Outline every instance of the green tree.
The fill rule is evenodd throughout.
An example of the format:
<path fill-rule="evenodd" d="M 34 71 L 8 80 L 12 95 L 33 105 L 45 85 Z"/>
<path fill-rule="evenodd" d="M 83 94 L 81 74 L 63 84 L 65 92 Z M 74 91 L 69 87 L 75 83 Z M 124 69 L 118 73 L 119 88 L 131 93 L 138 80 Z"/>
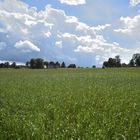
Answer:
<path fill-rule="evenodd" d="M 57 61 L 55 65 L 56 68 L 60 68 L 60 63 Z"/>
<path fill-rule="evenodd" d="M 116 59 L 114 58 L 109 58 L 108 61 L 108 67 L 115 67 L 116 65 Z"/>
<path fill-rule="evenodd" d="M 103 68 L 107 68 L 108 66 L 108 61 L 104 61 L 103 64 Z"/>
<path fill-rule="evenodd" d="M 30 68 L 36 68 L 36 59 L 32 58 L 29 63 L 30 63 Z"/>
<path fill-rule="evenodd" d="M 61 67 L 62 68 L 66 68 L 66 66 L 64 62 L 62 62 Z"/>
<path fill-rule="evenodd" d="M 5 62 L 4 65 L 5 68 L 9 68 L 10 66 L 9 62 Z"/>
<path fill-rule="evenodd" d="M 117 55 L 115 56 L 116 62 L 116 67 L 121 67 L 121 60 L 119 55 Z"/>
<path fill-rule="evenodd" d="M 48 67 L 51 68 L 55 68 L 55 62 L 51 61 L 50 63 L 49 61 Z"/>
<path fill-rule="evenodd" d="M 13 62 L 11 65 L 12 68 L 16 68 L 16 62 Z"/>
<path fill-rule="evenodd" d="M 40 58 L 35 58 L 37 59 L 33 58 L 30 60 L 30 68 L 37 69 L 45 68 L 44 67 L 44 60 Z"/>
<path fill-rule="evenodd" d="M 108 61 L 104 61 L 103 64 L 102 68 L 103 66 L 103 68 L 110 67 L 110 68 L 113 67 L 121 67 L 121 60 L 119 55 L 115 56 L 115 58 L 109 58 Z"/>
<path fill-rule="evenodd" d="M 0 68 L 4 68 L 4 63 L 0 63 Z"/>
<path fill-rule="evenodd" d="M 37 69 L 41 69 L 44 68 L 44 60 L 40 58 L 37 58 L 36 61 L 35 66 Z"/>
<path fill-rule="evenodd" d="M 76 65 L 75 64 L 71 64 L 67 67 L 70 68 L 76 68 Z"/>
<path fill-rule="evenodd" d="M 30 66 L 30 62 L 28 60 L 26 63 L 26 67 L 29 67 Z"/>
<path fill-rule="evenodd" d="M 135 63 L 133 59 L 131 59 L 128 65 L 130 67 L 134 67 L 135 65 Z"/>
<path fill-rule="evenodd" d="M 139 53 L 133 54 L 132 60 L 133 59 L 134 60 L 134 64 L 138 67 L 140 67 L 140 54 Z"/>

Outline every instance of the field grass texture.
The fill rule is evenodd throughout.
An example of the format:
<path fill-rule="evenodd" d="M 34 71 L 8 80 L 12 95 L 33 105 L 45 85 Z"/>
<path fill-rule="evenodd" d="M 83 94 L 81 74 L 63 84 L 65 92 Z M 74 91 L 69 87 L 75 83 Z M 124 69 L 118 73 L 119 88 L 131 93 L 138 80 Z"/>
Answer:
<path fill-rule="evenodd" d="M 42 70 L 20 69 L 1 69 L 0 72 L 0 140 L 98 140 L 136 140 L 140 139 L 140 68 L 120 68 L 118 69 L 58 69 Z"/>

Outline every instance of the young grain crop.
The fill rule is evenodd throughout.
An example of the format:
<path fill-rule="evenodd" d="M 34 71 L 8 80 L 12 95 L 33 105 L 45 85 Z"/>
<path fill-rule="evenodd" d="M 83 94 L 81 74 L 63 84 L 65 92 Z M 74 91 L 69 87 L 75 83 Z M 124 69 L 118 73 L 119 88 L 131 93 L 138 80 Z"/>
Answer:
<path fill-rule="evenodd" d="M 0 139 L 4 140 L 8 139 L 12 140 L 18 139 L 25 140 L 67 140 L 71 139 L 76 140 L 92 140 L 96 139 L 107 140 L 117 139 L 136 140 L 140 138 L 140 69 L 131 69 L 66 69 L 44 70 L 40 70 L 18 69 L 20 70 L 4 69 L 0 69 Z"/>

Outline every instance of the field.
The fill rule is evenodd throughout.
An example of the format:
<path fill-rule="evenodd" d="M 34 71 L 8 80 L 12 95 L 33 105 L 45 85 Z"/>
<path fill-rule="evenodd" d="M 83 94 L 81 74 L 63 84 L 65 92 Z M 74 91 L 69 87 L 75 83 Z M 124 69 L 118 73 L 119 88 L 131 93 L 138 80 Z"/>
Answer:
<path fill-rule="evenodd" d="M 98 140 L 136 140 L 140 139 L 140 68 L 130 68 L 126 69 L 121 69 L 57 69 L 41 70 L 19 69 L 0 69 L 0 140 Z"/>

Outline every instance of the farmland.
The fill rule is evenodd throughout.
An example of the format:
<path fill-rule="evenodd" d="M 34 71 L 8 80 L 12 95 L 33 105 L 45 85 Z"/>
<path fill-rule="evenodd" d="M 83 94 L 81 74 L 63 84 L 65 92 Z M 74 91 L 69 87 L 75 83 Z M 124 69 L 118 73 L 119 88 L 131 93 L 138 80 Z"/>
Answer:
<path fill-rule="evenodd" d="M 8 139 L 13 140 L 89 140 L 97 139 L 102 140 L 134 140 L 140 139 L 140 68 L 117 68 L 115 69 L 51 69 L 47 70 L 15 69 L 0 69 L 0 139 L 4 140 Z"/>

